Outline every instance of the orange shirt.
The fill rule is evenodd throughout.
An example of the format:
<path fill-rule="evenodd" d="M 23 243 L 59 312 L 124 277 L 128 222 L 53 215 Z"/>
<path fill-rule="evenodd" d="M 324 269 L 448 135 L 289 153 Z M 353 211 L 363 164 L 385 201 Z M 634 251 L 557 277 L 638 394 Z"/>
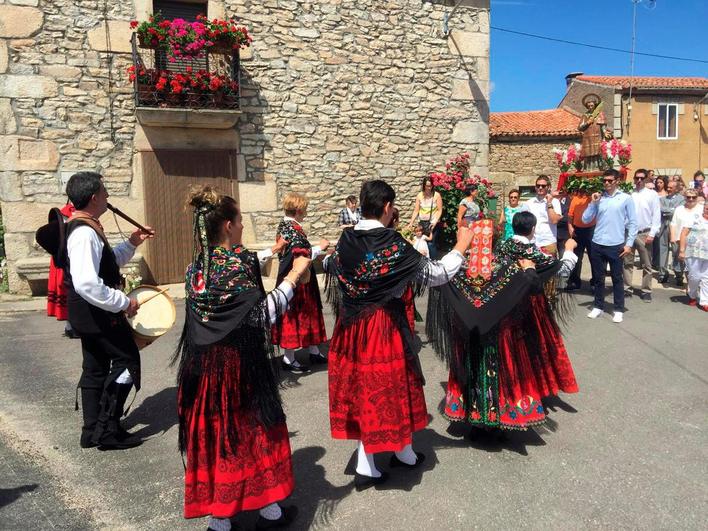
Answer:
<path fill-rule="evenodd" d="M 591 195 L 573 195 L 568 212 L 568 221 L 576 228 L 585 228 L 595 226 L 595 220 L 588 224 L 582 222 L 582 215 L 591 201 Z"/>

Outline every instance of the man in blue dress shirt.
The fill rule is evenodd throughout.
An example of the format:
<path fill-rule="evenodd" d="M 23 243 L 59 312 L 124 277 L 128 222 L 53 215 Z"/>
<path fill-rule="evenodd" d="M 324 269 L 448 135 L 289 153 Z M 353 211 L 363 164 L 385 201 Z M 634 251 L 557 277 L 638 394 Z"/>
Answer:
<path fill-rule="evenodd" d="M 623 319 L 624 304 L 623 257 L 630 254 L 637 235 L 637 223 L 634 202 L 629 195 L 618 190 L 619 171 L 610 169 L 603 173 L 603 193 L 596 192 L 592 195 L 592 199 L 582 216 L 582 222 L 587 223 L 596 222 L 590 254 L 593 281 L 594 299 L 593 307 L 588 317 L 594 320 L 603 313 L 606 268 L 609 262 L 613 288 L 614 309 L 613 322 L 620 323 Z"/>

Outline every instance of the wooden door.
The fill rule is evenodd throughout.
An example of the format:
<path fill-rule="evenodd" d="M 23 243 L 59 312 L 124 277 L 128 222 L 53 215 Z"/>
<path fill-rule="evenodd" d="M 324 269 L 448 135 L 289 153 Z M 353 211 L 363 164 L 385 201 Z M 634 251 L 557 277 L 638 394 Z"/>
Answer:
<path fill-rule="evenodd" d="M 235 152 L 229 151 L 194 151 L 158 150 L 157 152 L 141 152 L 144 184 L 145 222 L 156 230 L 156 237 L 145 244 L 144 256 L 154 281 L 160 284 L 183 282 L 186 267 L 192 261 L 193 237 L 193 218 L 191 209 L 187 205 L 190 189 L 195 186 L 209 185 L 237 199 L 236 163 Z"/>

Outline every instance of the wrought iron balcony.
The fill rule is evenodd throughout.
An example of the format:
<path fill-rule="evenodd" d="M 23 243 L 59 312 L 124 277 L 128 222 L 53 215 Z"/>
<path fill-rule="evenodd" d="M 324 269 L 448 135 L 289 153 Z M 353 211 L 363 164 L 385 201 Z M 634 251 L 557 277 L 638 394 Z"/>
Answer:
<path fill-rule="evenodd" d="M 238 111 L 240 106 L 240 62 L 238 49 L 211 48 L 200 57 L 169 57 L 165 50 L 152 47 L 140 43 L 135 32 L 132 37 L 132 51 L 133 63 L 130 74 L 133 80 L 135 104 L 137 110 L 161 109 L 172 110 L 185 110 Z"/>

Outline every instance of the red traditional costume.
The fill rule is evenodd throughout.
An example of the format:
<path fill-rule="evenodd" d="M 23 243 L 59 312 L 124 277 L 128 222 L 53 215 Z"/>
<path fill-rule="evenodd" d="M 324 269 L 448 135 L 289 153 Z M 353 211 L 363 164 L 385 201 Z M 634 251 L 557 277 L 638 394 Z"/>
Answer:
<path fill-rule="evenodd" d="M 310 282 L 297 285 L 294 297 L 285 313 L 272 328 L 272 343 L 284 349 L 296 349 L 319 345 L 327 341 L 320 292 L 313 266 L 311 266 Z M 287 245 L 279 255 L 280 260 L 277 283 L 280 283 L 292 266 L 293 259 L 299 256 L 305 256 L 314 260 L 321 252 L 318 246 L 311 246 L 301 225 L 292 218 L 286 217 L 278 226 L 276 239 L 286 239 Z"/>
<path fill-rule="evenodd" d="M 48 281 L 47 300 L 47 315 L 56 317 L 58 320 L 63 321 L 68 319 L 67 293 L 64 283 L 64 270 L 55 266 L 53 258 L 50 258 L 50 264 Z M 69 219 L 75 210 L 71 203 L 68 203 L 59 210 L 65 218 Z"/>
<path fill-rule="evenodd" d="M 495 254 L 491 280 L 460 273 L 447 285 L 431 293 L 426 330 L 436 351 L 451 365 L 446 395 L 444 415 L 451 421 L 466 421 L 474 425 L 512 429 L 524 429 L 545 421 L 545 412 L 541 400 L 558 392 L 575 393 L 578 389 L 573 370 L 548 298 L 543 291 L 543 281 L 554 276 L 562 266 L 568 275 L 573 267 L 538 251 L 532 244 L 511 239 L 502 243 Z M 538 269 L 521 271 L 517 261 L 522 258 L 534 261 Z"/>
<path fill-rule="evenodd" d="M 429 421 L 423 391 L 424 379 L 413 346 L 411 326 L 401 296 L 412 283 L 422 286 L 444 282 L 458 270 L 462 260 L 460 253 L 449 253 L 446 264 L 433 262 L 421 255 L 393 229 L 387 229 L 375 220 L 364 220 L 354 229 L 344 229 L 334 254 L 325 261 L 328 278 L 327 294 L 338 316 L 329 351 L 329 388 L 331 432 L 334 439 L 354 439 L 362 442 L 367 452 L 398 451 L 411 444 L 413 433 L 424 428 Z"/>
<path fill-rule="evenodd" d="M 283 499 L 292 492 L 294 483 L 288 434 L 272 361 L 272 346 L 269 335 L 271 323 L 288 299 L 281 285 L 269 295 L 264 293 L 257 256 L 241 247 L 230 249 L 210 246 L 187 270 L 186 288 L 187 292 L 186 319 L 178 353 L 180 357 L 178 398 L 179 432 L 180 448 L 186 455 L 184 516 L 188 518 L 210 515 L 216 518 L 229 518 L 242 511 L 258 509 Z"/>

